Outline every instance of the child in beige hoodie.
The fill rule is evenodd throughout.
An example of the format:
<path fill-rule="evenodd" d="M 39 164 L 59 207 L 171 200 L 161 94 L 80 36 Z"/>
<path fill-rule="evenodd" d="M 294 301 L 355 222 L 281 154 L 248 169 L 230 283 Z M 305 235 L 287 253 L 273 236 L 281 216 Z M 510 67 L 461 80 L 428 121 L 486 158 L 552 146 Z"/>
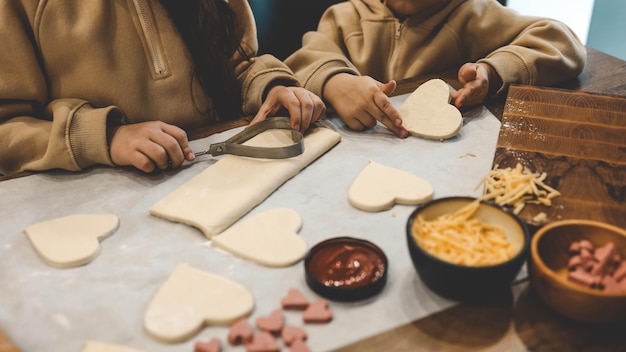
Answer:
<path fill-rule="evenodd" d="M 551 19 L 523 16 L 493 0 L 350 0 L 331 6 L 323 15 L 316 31 L 304 34 L 303 46 L 285 61 L 305 87 L 323 98 L 349 128 L 359 130 L 373 127 L 379 121 L 400 137 L 408 136 L 398 112 L 391 104 L 388 97 L 396 88 L 396 80 L 430 76 L 457 70 L 461 88 L 452 94 L 455 106 L 461 108 L 482 104 L 486 98 L 503 94 L 511 83 L 539 85 L 549 85 L 577 77 L 583 69 L 586 58 L 586 48 L 565 24 Z"/>
<path fill-rule="evenodd" d="M 130 166 L 149 173 L 157 168 L 178 167 L 186 160 L 194 160 L 194 155 L 188 143 L 187 133 L 219 122 L 244 116 L 253 118 L 254 123 L 287 110 L 293 128 L 303 130 L 325 113 L 325 106 L 320 98 L 300 87 L 291 70 L 281 61 L 270 55 L 257 55 L 257 39 L 253 16 L 247 0 L 199 0 L 47 1 L 14 0 L 2 2 L 0 6 L 0 85 L 0 174 L 56 169 L 78 171 L 97 165 Z"/>

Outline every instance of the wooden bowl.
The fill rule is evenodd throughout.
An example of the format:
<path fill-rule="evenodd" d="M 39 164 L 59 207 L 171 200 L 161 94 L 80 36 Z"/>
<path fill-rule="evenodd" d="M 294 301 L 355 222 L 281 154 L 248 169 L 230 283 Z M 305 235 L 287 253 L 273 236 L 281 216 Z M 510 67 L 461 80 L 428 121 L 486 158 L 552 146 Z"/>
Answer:
<path fill-rule="evenodd" d="M 480 206 L 475 215 L 484 223 L 500 226 L 505 230 L 505 234 L 516 250 L 516 254 L 508 260 L 498 264 L 486 266 L 469 266 L 459 265 L 436 257 L 423 248 L 415 241 L 412 228 L 414 220 L 421 214 L 426 220 L 433 219 L 441 215 L 456 212 L 477 199 L 470 197 L 446 197 L 429 201 L 417 207 L 409 217 L 406 228 L 406 235 L 408 248 L 415 270 L 422 281 L 434 292 L 449 299 L 470 303 L 481 303 L 490 301 L 496 298 L 511 294 L 511 284 L 528 258 L 530 235 L 527 227 L 520 218 L 503 208 L 492 203 L 481 201 Z"/>
<path fill-rule="evenodd" d="M 539 229 L 534 235 L 531 242 L 530 257 L 528 264 L 531 287 L 548 306 L 558 313 L 568 318 L 581 322 L 597 324 L 618 322 L 626 319 L 626 294 L 607 293 L 597 289 L 593 289 L 567 280 L 568 271 L 567 267 L 570 256 L 569 247 L 573 242 L 585 239 L 589 240 L 596 248 L 612 241 L 623 258 L 626 258 L 626 231 L 615 226 L 596 221 L 586 220 L 563 220 L 551 223 Z"/>

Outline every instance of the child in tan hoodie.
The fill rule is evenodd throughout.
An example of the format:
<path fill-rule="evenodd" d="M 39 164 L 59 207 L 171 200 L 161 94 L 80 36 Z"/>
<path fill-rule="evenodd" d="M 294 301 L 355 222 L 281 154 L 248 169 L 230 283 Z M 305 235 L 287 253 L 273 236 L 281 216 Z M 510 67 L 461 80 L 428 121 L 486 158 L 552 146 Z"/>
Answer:
<path fill-rule="evenodd" d="M 461 108 L 482 104 L 486 98 L 504 94 L 510 84 L 550 85 L 577 77 L 583 69 L 586 58 L 586 51 L 583 44 L 565 24 L 551 19 L 523 16 L 493 0 L 350 0 L 331 6 L 323 15 L 316 31 L 304 34 L 302 47 L 285 60 L 305 87 L 323 98 L 349 128 L 359 130 L 373 127 L 379 121 L 400 137 L 408 136 L 398 112 L 391 104 L 388 97 L 396 88 L 396 80 L 430 76 L 457 70 L 461 88 L 452 94 L 455 106 Z"/>
<path fill-rule="evenodd" d="M 95 165 L 131 166 L 148 173 L 157 168 L 178 167 L 186 160 L 192 160 L 194 155 L 188 143 L 187 133 L 221 121 L 250 115 L 255 123 L 284 109 L 289 112 L 292 128 L 303 130 L 325 113 L 325 106 L 320 98 L 300 87 L 291 70 L 281 61 L 270 55 L 257 55 L 256 31 L 251 10 L 246 0 L 158 0 L 134 0 L 46 1 L 17 0 L 2 2 L 0 13 L 0 97 L 0 174 L 10 174 L 27 170 L 63 169 L 77 172 Z"/>

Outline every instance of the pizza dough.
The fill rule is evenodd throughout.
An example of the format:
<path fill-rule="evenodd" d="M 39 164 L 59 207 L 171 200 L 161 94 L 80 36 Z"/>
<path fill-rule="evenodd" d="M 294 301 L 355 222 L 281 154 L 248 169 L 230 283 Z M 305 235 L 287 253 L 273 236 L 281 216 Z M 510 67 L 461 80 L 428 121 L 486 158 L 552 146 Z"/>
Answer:
<path fill-rule="evenodd" d="M 295 157 L 286 159 L 258 159 L 227 155 L 155 204 L 150 209 L 151 215 L 193 226 L 199 229 L 210 239 L 227 228 L 260 203 L 281 185 L 340 141 L 340 134 L 329 129 L 317 127 L 306 135 L 304 139 L 305 153 Z M 270 147 L 292 144 L 291 138 L 282 130 L 270 130 L 253 138 L 246 144 Z"/>
<path fill-rule="evenodd" d="M 84 265 L 92 261 L 100 253 L 100 241 L 112 234 L 119 227 L 119 220 L 117 216 L 112 214 L 77 214 L 38 223 L 26 227 L 24 231 L 38 254 L 49 265 L 61 268 L 66 268 Z"/>
<path fill-rule="evenodd" d="M 212 273 L 202 271 L 181 263 L 160 288 L 150 302 L 144 318 L 144 325 L 148 333 L 160 341 L 172 343 L 180 342 L 191 338 L 206 325 L 228 325 L 239 318 L 250 314 L 254 306 L 254 299 L 249 290 L 240 284 L 231 280 Z"/>
<path fill-rule="evenodd" d="M 82 352 L 143 352 L 137 349 L 127 347 L 120 345 L 114 344 L 95 341 L 88 341 L 84 344 Z"/>
<path fill-rule="evenodd" d="M 403 125 L 411 135 L 428 139 L 445 139 L 455 136 L 461 129 L 463 122 L 462 116 L 459 110 L 454 106 L 450 104 L 450 88 L 447 83 L 440 79 L 432 79 L 419 86 L 405 101 L 398 110 L 403 120 Z"/>
<path fill-rule="evenodd" d="M 394 204 L 415 205 L 422 203 L 431 199 L 433 195 L 433 188 L 427 181 L 417 176 L 401 170 L 396 169 L 370 161 L 353 182 L 349 190 L 348 198 L 351 204 L 356 208 L 370 212 L 375 212 L 390 209 Z"/>
<path fill-rule="evenodd" d="M 234 225 L 212 239 L 213 245 L 236 255 L 263 265 L 274 267 L 281 267 L 291 265 L 301 260 L 307 254 L 307 246 L 305 242 L 297 233 L 302 225 L 301 218 L 296 211 L 285 208 L 280 208 L 267 211 Z"/>

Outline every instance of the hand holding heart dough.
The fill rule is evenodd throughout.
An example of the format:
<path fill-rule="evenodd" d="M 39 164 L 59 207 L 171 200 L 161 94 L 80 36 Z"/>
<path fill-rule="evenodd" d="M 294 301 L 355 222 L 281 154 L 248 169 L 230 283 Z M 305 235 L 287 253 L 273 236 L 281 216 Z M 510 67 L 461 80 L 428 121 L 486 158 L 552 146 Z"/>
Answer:
<path fill-rule="evenodd" d="M 213 237 L 213 245 L 236 255 L 263 265 L 275 267 L 287 266 L 296 263 L 306 255 L 307 247 L 303 239 L 297 233 L 302 225 L 300 216 L 296 211 L 285 208 L 280 208 L 267 211 L 245 220 L 233 226 L 220 234 Z"/>
<path fill-rule="evenodd" d="M 394 204 L 415 205 L 422 203 L 431 199 L 433 194 L 432 186 L 425 180 L 415 175 L 370 161 L 368 165 L 360 173 L 350 187 L 348 197 L 351 204 L 356 208 L 370 212 L 375 212 L 390 209 Z"/>
<path fill-rule="evenodd" d="M 79 214 L 59 218 L 34 224 L 26 227 L 24 231 L 37 252 L 46 263 L 52 266 L 63 268 L 75 267 L 89 263 L 100 253 L 100 241 L 110 235 L 118 228 L 119 222 L 118 217 L 112 214 Z"/>
<path fill-rule="evenodd" d="M 150 334 L 161 341 L 174 343 L 183 341 L 193 336 L 206 325 L 227 325 L 237 319 L 247 315 L 251 312 L 254 306 L 254 299 L 248 289 L 238 283 L 220 276 L 193 268 L 185 264 L 179 264 L 175 270 L 161 287 L 153 298 L 149 305 L 144 318 L 144 326 Z"/>
<path fill-rule="evenodd" d="M 450 88 L 442 79 L 432 79 L 419 86 L 405 101 L 399 108 L 399 112 L 402 117 L 404 126 L 411 135 L 429 139 L 445 139 L 455 136 L 461 129 L 463 122 L 461 113 L 456 107 L 450 104 Z"/>

